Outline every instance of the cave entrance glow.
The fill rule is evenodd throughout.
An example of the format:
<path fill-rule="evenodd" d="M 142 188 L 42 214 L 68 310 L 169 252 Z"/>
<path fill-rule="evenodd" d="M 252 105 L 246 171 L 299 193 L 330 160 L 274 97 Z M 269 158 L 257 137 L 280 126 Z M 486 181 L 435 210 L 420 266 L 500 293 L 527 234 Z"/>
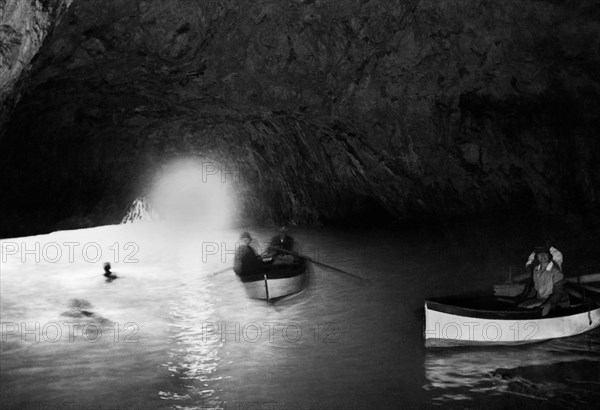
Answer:
<path fill-rule="evenodd" d="M 150 197 L 154 210 L 160 215 L 161 219 L 188 224 L 205 228 L 224 228 L 231 224 L 234 207 L 232 183 L 236 177 L 235 170 L 224 167 L 220 162 L 204 159 L 179 159 L 166 165 L 157 177 Z"/>

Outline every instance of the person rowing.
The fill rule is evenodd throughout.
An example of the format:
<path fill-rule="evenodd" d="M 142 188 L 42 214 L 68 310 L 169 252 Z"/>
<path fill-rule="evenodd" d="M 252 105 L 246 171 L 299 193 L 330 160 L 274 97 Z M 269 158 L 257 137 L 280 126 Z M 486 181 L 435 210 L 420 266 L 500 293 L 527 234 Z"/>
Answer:
<path fill-rule="evenodd" d="M 282 264 L 291 264 L 295 262 L 295 259 L 292 253 L 297 253 L 294 238 L 288 235 L 288 229 L 286 226 L 282 226 L 279 230 L 278 234 L 272 237 L 264 259 L 267 261 L 272 259 L 272 263 L 275 265 Z"/>

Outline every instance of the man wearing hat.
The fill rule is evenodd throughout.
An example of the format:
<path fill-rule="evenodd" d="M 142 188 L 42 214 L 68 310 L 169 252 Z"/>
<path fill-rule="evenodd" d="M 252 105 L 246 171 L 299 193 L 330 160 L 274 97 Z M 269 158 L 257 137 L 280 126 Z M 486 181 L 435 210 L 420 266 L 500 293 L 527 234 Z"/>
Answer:
<path fill-rule="evenodd" d="M 559 269 L 562 271 L 563 256 L 561 252 L 557 248 L 550 246 L 550 242 L 547 240 L 546 244 L 551 256 L 552 262 L 557 264 Z M 535 249 L 529 256 L 527 261 L 525 265 L 527 271 L 531 273 L 535 268 L 537 264 L 536 255 Z"/>
<path fill-rule="evenodd" d="M 542 316 L 545 316 L 559 304 L 568 303 L 566 296 L 563 290 L 564 277 L 557 264 L 552 261 L 553 256 L 551 250 L 546 247 L 537 247 L 534 251 L 535 257 L 539 264 L 534 268 L 532 276 L 533 282 L 533 289 L 525 297 L 530 299 L 526 300 L 519 305 L 521 307 L 531 308 L 542 307 Z"/>
<path fill-rule="evenodd" d="M 250 276 L 262 273 L 263 264 L 257 255 L 255 251 L 250 245 L 252 238 L 249 232 L 243 232 L 240 237 L 240 242 L 237 247 L 234 260 L 234 272 L 239 276 Z"/>

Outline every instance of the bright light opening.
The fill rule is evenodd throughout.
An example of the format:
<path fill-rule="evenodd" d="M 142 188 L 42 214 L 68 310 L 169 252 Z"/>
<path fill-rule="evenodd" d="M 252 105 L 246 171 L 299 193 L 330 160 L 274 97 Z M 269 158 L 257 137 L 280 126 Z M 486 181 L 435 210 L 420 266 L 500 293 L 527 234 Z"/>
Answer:
<path fill-rule="evenodd" d="M 185 159 L 169 164 L 158 177 L 150 198 L 153 208 L 162 219 L 209 228 L 223 228 L 230 225 L 232 217 L 233 205 L 231 184 L 236 176 L 234 170 L 228 169 L 216 161 Z"/>

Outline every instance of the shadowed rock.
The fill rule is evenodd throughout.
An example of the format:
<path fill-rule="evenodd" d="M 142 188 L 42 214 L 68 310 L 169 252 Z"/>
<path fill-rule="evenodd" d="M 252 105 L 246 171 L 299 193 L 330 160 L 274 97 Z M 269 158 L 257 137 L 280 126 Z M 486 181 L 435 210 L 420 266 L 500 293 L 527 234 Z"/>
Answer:
<path fill-rule="evenodd" d="M 183 154 L 210 158 L 239 173 L 236 189 L 241 216 L 262 220 L 317 223 L 376 214 L 397 219 L 520 210 L 564 214 L 597 212 L 600 184 L 595 158 L 600 152 L 597 135 L 600 130 L 599 23 L 596 1 L 567 2 L 530 0 L 484 1 L 474 6 L 472 1 L 376 1 L 342 0 L 338 2 L 260 1 L 211 2 L 122 0 L 103 8 L 90 1 L 74 2 L 67 15 L 37 57 L 28 90 L 6 130 L 0 162 L 13 215 L 28 213 L 28 220 L 7 219 L 13 224 L 50 227 L 63 220 L 75 227 L 77 219 L 95 224 L 120 221 L 135 197 L 144 195 L 159 165 Z M 38 207 L 40 197 L 53 198 L 51 209 Z M 21 179 L 21 173 L 37 177 Z"/>

